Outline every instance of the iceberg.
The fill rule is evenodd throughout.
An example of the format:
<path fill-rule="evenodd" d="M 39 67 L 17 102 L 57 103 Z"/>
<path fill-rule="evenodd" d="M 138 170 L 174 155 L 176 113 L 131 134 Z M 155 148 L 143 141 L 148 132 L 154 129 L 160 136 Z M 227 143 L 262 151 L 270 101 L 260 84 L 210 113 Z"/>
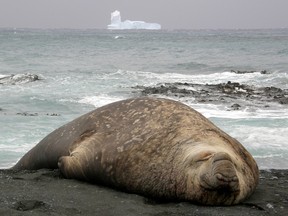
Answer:
<path fill-rule="evenodd" d="M 144 29 L 153 30 L 157 30 L 161 29 L 161 25 L 157 23 L 147 23 L 143 21 L 135 21 L 125 20 L 123 23 L 121 20 L 121 16 L 119 11 L 117 10 L 111 13 L 111 24 L 110 24 L 106 27 L 109 29 L 121 30 L 128 29 Z"/>

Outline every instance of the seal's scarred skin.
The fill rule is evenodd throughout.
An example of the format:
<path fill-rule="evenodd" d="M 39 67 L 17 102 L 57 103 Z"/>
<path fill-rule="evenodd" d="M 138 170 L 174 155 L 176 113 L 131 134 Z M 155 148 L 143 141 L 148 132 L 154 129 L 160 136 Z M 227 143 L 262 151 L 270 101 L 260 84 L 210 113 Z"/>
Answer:
<path fill-rule="evenodd" d="M 222 131 L 206 118 L 188 106 L 176 101 L 165 99 L 148 98 L 144 97 L 124 100 L 104 106 L 82 116 L 59 128 L 47 136 L 25 155 L 13 168 L 14 170 L 49 168 L 59 168 L 65 177 L 86 180 L 90 182 L 103 184 L 127 191 L 141 194 L 152 197 L 190 201 L 202 204 L 213 205 L 230 205 L 239 203 L 252 194 L 258 184 L 259 172 L 256 162 L 251 155 L 239 142 Z"/>

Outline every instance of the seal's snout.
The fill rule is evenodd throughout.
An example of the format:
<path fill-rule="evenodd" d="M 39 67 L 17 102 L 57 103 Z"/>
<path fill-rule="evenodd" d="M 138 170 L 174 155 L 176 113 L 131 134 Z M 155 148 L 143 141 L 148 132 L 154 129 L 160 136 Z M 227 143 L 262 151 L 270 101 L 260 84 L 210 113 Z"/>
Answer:
<path fill-rule="evenodd" d="M 217 188 L 226 188 L 232 191 L 237 191 L 238 189 L 238 185 L 239 181 L 237 176 L 235 175 L 228 176 L 228 177 L 223 175 L 222 173 L 217 173 L 215 176 L 216 180 L 215 182 L 217 186 Z"/>
<path fill-rule="evenodd" d="M 222 152 L 214 154 L 214 155 L 209 159 L 207 168 L 206 173 L 205 173 L 201 176 L 202 186 L 210 190 L 219 190 L 238 191 L 239 189 L 239 180 L 238 178 L 236 169 L 232 161 L 232 158 L 226 153 Z"/>
<path fill-rule="evenodd" d="M 217 188 L 225 188 L 229 189 L 233 191 L 238 190 L 239 181 L 235 167 L 230 156 L 226 153 L 221 152 L 216 154 L 215 154 L 211 160 L 212 166 L 212 177 L 214 180 L 214 186 Z"/>

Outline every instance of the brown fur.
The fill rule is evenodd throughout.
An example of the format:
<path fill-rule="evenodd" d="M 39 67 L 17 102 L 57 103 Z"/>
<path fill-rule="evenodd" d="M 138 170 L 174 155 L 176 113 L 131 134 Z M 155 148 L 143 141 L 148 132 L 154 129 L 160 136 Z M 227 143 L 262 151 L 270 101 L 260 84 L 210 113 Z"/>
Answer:
<path fill-rule="evenodd" d="M 55 168 L 59 167 L 64 176 L 68 178 L 75 178 L 108 185 L 128 191 L 155 197 L 184 200 L 211 205 L 229 205 L 241 202 L 251 194 L 258 183 L 259 173 L 257 164 L 247 150 L 237 141 L 222 131 L 202 115 L 191 108 L 178 102 L 166 99 L 138 98 L 121 101 L 104 106 L 82 116 L 52 132 L 30 151 L 15 165 L 14 169 L 26 169 Z"/>

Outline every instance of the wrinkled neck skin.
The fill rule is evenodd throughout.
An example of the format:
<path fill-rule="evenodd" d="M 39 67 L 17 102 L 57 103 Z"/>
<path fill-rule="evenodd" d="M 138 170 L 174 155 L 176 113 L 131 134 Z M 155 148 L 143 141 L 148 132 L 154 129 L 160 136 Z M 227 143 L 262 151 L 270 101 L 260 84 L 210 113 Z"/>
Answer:
<path fill-rule="evenodd" d="M 255 188 L 259 180 L 255 178 L 255 174 L 253 174 L 253 169 L 237 154 L 233 150 L 233 148 L 223 148 L 223 146 L 215 146 L 207 144 L 201 144 L 198 146 L 193 146 L 190 151 L 188 146 L 186 150 L 186 156 L 185 160 L 187 171 L 187 188 L 185 196 L 185 199 L 194 201 L 194 200 L 200 204 L 209 205 L 231 205 L 239 203 L 251 195 Z M 205 150 L 205 146 L 209 146 L 209 150 Z"/>

